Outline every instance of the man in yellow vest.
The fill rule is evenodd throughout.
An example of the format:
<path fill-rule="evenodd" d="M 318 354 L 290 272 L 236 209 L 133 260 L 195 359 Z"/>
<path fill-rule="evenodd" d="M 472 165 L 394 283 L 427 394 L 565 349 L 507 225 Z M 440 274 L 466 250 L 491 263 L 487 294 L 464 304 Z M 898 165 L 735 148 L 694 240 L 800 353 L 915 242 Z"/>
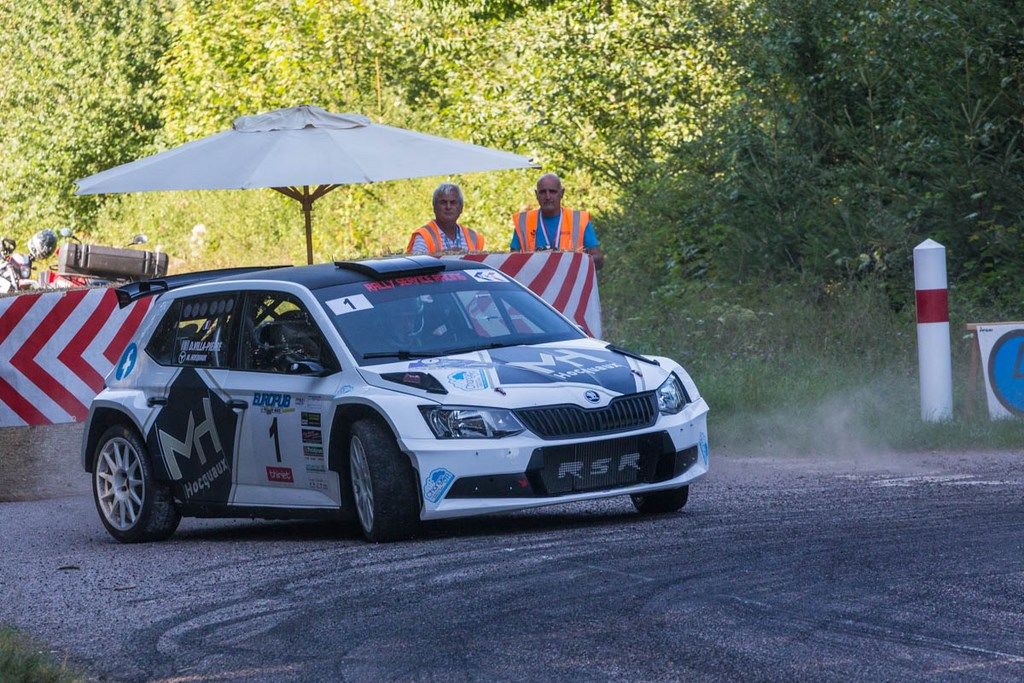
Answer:
<path fill-rule="evenodd" d="M 513 217 L 514 231 L 510 246 L 511 251 L 529 252 L 550 249 L 564 251 L 582 251 L 591 255 L 596 269 L 601 269 L 604 258 L 588 212 L 565 208 L 561 205 L 564 189 L 558 176 L 548 172 L 538 180 L 535 192 L 540 208 L 516 213 Z"/>
<path fill-rule="evenodd" d="M 460 187 L 451 183 L 442 183 L 433 192 L 433 206 L 435 219 L 412 232 L 406 251 L 409 254 L 437 254 L 448 251 L 482 251 L 484 247 L 484 238 L 474 231 L 461 225 L 457 221 L 463 210 L 464 199 Z"/>

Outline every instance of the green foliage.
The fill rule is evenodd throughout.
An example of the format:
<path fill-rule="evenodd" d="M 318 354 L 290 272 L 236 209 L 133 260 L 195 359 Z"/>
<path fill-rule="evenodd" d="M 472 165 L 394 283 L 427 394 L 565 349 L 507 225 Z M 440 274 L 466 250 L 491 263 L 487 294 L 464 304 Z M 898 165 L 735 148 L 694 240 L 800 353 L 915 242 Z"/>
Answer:
<path fill-rule="evenodd" d="M 11 683 L 70 683 L 83 680 L 65 667 L 54 664 L 48 656 L 42 653 L 21 634 L 9 628 L 0 628 L 0 680 Z"/>
<path fill-rule="evenodd" d="M 0 120 L 5 154 L 0 159 L 0 201 L 5 229 L 23 239 L 36 229 L 70 221 L 94 240 L 117 244 L 141 230 L 172 254 L 172 269 L 303 261 L 302 219 L 296 204 L 270 191 L 147 194 L 105 199 L 71 197 L 73 179 L 226 128 L 235 117 L 303 103 L 368 114 L 379 121 L 529 154 L 566 181 L 566 204 L 591 210 L 608 257 L 600 285 L 609 329 L 616 338 L 687 359 L 720 411 L 772 410 L 789 394 L 813 400 L 864 388 L 866 377 L 886 375 L 868 389 L 894 398 L 879 415 L 857 414 L 865 423 L 912 413 L 911 252 L 927 236 L 948 246 L 954 320 L 1018 318 L 1024 286 L 1024 8 L 1007 0 L 835 0 L 827 3 L 802 0 L 346 0 L 136 0 L 26 1 L 0 6 Z M 413 229 L 428 219 L 434 178 L 337 189 L 315 205 L 314 249 L 317 260 L 401 251 Z M 533 204 L 531 171 L 456 177 L 468 195 L 463 221 L 484 233 L 490 249 L 504 249 L 513 211 Z M 932 431 L 905 438 L 938 439 Z M 809 361 L 826 370 L 808 373 Z"/>
<path fill-rule="evenodd" d="M 97 199 L 73 199 L 73 180 L 145 154 L 160 124 L 157 60 L 167 45 L 166 1 L 158 0 L 83 0 L 71 3 L 52 0 L 0 4 L 0 145 L 0 206 L 3 229 L 23 237 L 40 228 L 71 224 L 88 225 L 98 205 Z"/>

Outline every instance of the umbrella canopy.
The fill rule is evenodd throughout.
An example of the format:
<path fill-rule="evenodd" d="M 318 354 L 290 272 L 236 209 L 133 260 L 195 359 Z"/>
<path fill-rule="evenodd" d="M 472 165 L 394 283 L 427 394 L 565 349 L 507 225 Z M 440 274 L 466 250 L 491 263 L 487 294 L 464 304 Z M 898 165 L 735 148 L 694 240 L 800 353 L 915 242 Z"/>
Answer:
<path fill-rule="evenodd" d="M 313 201 L 341 185 L 505 169 L 537 167 L 529 158 L 503 151 L 371 122 L 367 117 L 356 114 L 335 114 L 314 106 L 304 105 L 236 119 L 231 129 L 77 180 L 78 195 L 151 191 L 272 188 L 300 202 L 305 216 L 307 259 L 312 264 L 311 215 Z"/>

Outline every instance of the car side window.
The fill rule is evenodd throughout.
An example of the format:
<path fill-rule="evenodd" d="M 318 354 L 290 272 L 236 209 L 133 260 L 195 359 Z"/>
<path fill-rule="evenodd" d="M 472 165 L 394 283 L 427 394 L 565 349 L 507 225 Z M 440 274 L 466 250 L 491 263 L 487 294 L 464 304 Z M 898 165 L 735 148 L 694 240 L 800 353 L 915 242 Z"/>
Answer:
<path fill-rule="evenodd" d="M 231 367 L 235 349 L 233 330 L 237 316 L 238 295 L 225 293 L 179 299 L 173 303 L 158 326 L 147 348 L 147 352 L 160 364 L 192 367 L 221 368 Z"/>
<path fill-rule="evenodd" d="M 306 374 L 338 371 L 340 367 L 330 347 L 316 323 L 306 308 L 296 296 L 287 293 L 259 291 L 249 293 L 242 328 L 242 342 L 241 369 L 250 371 L 295 374 Z"/>

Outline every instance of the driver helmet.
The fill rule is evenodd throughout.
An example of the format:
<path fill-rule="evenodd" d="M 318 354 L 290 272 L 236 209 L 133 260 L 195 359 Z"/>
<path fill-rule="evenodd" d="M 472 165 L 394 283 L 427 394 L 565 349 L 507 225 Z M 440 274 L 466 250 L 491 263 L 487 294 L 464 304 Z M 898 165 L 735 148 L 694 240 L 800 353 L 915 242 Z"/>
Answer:
<path fill-rule="evenodd" d="M 57 237 L 54 231 L 50 229 L 43 229 L 34 234 L 29 240 L 28 245 L 28 249 L 30 254 L 34 260 L 45 259 L 51 256 L 55 251 L 57 244 Z"/>
<path fill-rule="evenodd" d="M 422 297 L 417 296 L 397 300 L 392 303 L 389 312 L 389 327 L 394 338 L 401 343 L 408 343 L 422 333 L 425 325 L 424 304 Z"/>

